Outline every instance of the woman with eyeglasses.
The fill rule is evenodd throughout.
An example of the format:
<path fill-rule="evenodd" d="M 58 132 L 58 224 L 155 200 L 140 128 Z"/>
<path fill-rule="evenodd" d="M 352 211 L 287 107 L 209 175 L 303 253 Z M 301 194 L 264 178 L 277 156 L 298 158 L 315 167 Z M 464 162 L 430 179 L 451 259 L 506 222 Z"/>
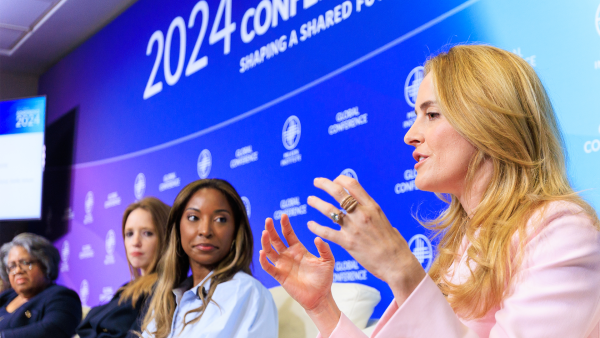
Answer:
<path fill-rule="evenodd" d="M 10 242 L 3 245 L 0 249 L 0 276 L 3 281 L 10 283 L 11 288 L 0 294 L 0 337 L 5 338 L 20 337 L 35 338 L 40 337 L 67 338 L 73 336 L 76 328 L 81 319 L 82 311 L 79 296 L 73 290 L 54 284 L 57 277 L 60 258 L 59 252 L 49 241 L 42 237 L 31 233 L 23 233 L 18 235 Z"/>

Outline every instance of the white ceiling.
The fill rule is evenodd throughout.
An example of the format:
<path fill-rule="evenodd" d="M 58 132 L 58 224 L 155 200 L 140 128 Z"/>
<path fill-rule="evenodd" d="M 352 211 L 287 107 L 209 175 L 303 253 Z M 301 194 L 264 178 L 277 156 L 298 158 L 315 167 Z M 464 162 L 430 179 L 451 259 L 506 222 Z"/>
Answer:
<path fill-rule="evenodd" d="M 0 71 L 5 72 L 37 75 L 41 74 L 63 57 L 115 18 L 138 0 L 0 0 Z"/>

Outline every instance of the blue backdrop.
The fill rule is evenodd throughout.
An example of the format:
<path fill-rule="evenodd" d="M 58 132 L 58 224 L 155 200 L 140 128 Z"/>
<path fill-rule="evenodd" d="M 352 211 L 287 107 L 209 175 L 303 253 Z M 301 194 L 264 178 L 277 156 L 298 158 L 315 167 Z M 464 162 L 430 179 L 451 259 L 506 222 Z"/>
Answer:
<path fill-rule="evenodd" d="M 294 215 L 291 219 L 301 240 L 316 254 L 306 222 L 312 220 L 328 225 L 329 220 L 305 204 L 309 194 L 329 198 L 311 185 L 314 177 L 333 178 L 342 173 L 354 176 L 379 203 L 392 223 L 410 242 L 411 248 L 427 269 L 433 257 L 430 243 L 420 235 L 427 234 L 412 217 L 417 208 L 426 215 L 443 207 L 433 194 L 419 191 L 414 187 L 412 148 L 403 143 L 403 136 L 412 123 L 414 102 L 425 59 L 450 43 L 485 42 L 513 51 L 527 60 L 541 76 L 553 100 L 566 138 L 572 182 L 596 208 L 600 206 L 600 180 L 597 174 L 600 163 L 600 1 L 529 1 L 455 0 L 420 2 L 384 0 L 183 0 L 179 1 L 141 0 L 48 71 L 40 80 L 40 93 L 48 96 L 48 124 L 58 121 L 67 113 L 77 111 L 72 167 L 54 168 L 52 172 L 67 171 L 71 187 L 67 210 L 53 210 L 49 201 L 44 212 L 58 214 L 67 231 L 55 243 L 62 253 L 60 283 L 75 289 L 89 307 L 107 300 L 129 277 L 121 232 L 121 216 L 128 204 L 145 196 L 156 196 L 170 204 L 182 186 L 203 176 L 228 179 L 246 200 L 255 237 L 255 276 L 269 288 L 277 284 L 258 265 L 259 235 L 266 217 L 279 217 L 282 210 Z M 388 287 L 355 263 L 344 250 L 334 244 L 337 282 L 361 282 L 379 289 L 383 297 L 373 316 L 378 319 L 393 297 Z"/>

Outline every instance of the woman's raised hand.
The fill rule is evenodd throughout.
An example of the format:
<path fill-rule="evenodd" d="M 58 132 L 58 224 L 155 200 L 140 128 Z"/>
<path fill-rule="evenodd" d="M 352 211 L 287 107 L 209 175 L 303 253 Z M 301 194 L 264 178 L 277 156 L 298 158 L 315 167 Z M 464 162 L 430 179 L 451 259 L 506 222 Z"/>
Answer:
<path fill-rule="evenodd" d="M 378 204 L 373 200 L 356 180 L 340 174 L 334 181 L 323 178 L 317 178 L 314 182 L 315 186 L 327 192 L 340 204 L 349 194 L 359 203 L 355 209 L 343 216 L 338 223 L 341 227 L 339 231 L 320 225 L 313 221 L 308 222 L 309 229 L 318 236 L 331 241 L 343 247 L 366 269 L 374 275 L 389 284 L 399 305 L 408 297 L 425 276 L 425 272 L 421 265 L 411 252 L 406 241 L 396 228 L 392 226 Z M 328 217 L 333 213 L 341 214 L 340 209 L 329 203 L 324 201 L 317 197 L 310 196 L 307 203 Z"/>
<path fill-rule="evenodd" d="M 328 337 L 337 324 L 341 314 L 331 295 L 331 287 L 333 280 L 333 273 L 335 261 L 328 244 L 319 238 L 315 238 L 315 244 L 321 257 L 317 257 L 311 254 L 298 239 L 291 226 L 288 216 L 284 214 L 281 220 L 282 232 L 289 246 L 288 248 L 281 240 L 274 227 L 273 219 L 267 218 L 261 240 L 262 248 L 259 259 L 262 268 L 279 282 L 289 294 L 293 298 L 305 309 L 323 336 Z M 268 258 L 273 264 L 269 263 Z"/>
<path fill-rule="evenodd" d="M 314 308 L 330 293 L 333 280 L 333 273 L 335 261 L 329 246 L 319 238 L 314 239 L 321 258 L 311 254 L 297 238 L 292 228 L 288 216 L 284 214 L 281 220 L 282 232 L 289 246 L 288 248 L 281 240 L 274 227 L 273 220 L 268 218 L 261 238 L 262 250 L 260 254 L 260 262 L 263 269 L 276 279 L 292 297 L 306 309 L 310 310 Z M 267 258 L 274 264 L 268 264 Z"/>

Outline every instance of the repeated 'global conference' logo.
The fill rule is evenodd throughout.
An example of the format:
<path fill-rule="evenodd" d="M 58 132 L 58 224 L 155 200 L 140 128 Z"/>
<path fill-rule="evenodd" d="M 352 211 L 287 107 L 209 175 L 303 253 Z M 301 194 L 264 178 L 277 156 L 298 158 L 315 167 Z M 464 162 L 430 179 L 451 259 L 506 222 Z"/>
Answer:
<path fill-rule="evenodd" d="M 415 180 L 417 176 L 417 172 L 416 169 L 408 169 L 404 171 L 404 182 L 397 183 L 394 187 L 394 190 L 396 194 L 401 194 L 405 193 L 420 190 L 416 187 Z"/>
<path fill-rule="evenodd" d="M 349 168 L 347 168 L 341 172 L 341 176 L 342 175 L 355 179 L 357 181 L 358 181 L 358 177 L 356 173 L 353 169 Z"/>
<path fill-rule="evenodd" d="M 102 288 L 102 292 L 99 296 L 99 299 L 100 303 L 106 303 L 110 301 L 113 297 L 114 296 L 114 292 L 113 288 L 109 286 L 110 287 L 104 287 Z"/>
<path fill-rule="evenodd" d="M 61 260 L 60 271 L 63 272 L 68 272 L 69 270 L 69 262 L 68 264 L 70 253 L 70 247 L 69 243 L 66 239 L 63 243 L 61 251 Z"/>
<path fill-rule="evenodd" d="M 299 196 L 288 198 L 280 201 L 280 210 L 275 211 L 273 216 L 274 220 L 280 220 L 283 214 L 286 214 L 289 218 L 301 215 L 305 215 L 307 212 L 307 204 L 302 204 Z"/>
<path fill-rule="evenodd" d="M 105 243 L 106 257 L 105 255 L 104 264 L 107 265 L 115 264 L 114 251 L 116 243 L 116 239 L 115 232 L 111 229 L 106 233 Z"/>
<path fill-rule="evenodd" d="M 134 195 L 137 200 L 141 200 L 144 196 L 146 187 L 146 179 L 144 174 L 143 173 L 139 173 L 136 177 L 134 184 Z"/>
<path fill-rule="evenodd" d="M 197 163 L 197 171 L 198 175 L 201 179 L 205 179 L 209 176 L 212 165 L 212 157 L 210 151 L 207 149 L 203 149 L 199 155 Z"/>
<path fill-rule="evenodd" d="M 87 280 L 85 279 L 81 282 L 80 286 L 80 290 L 79 295 L 81 300 L 82 306 L 87 306 L 87 303 L 89 295 L 89 285 Z"/>
<path fill-rule="evenodd" d="M 433 259 L 433 252 L 431 243 L 427 237 L 421 234 L 417 234 L 412 237 L 408 243 L 408 245 L 411 251 L 427 272 L 431 266 Z"/>
<path fill-rule="evenodd" d="M 411 107 L 415 107 L 417 96 L 418 90 L 420 85 L 423 80 L 424 76 L 424 67 L 420 66 L 417 66 L 410 72 L 406 80 L 404 90 L 405 98 L 407 102 Z"/>
<path fill-rule="evenodd" d="M 251 206 L 250 201 L 246 196 L 242 196 L 241 198 L 245 207 L 248 219 L 249 218 L 251 217 Z"/>
<path fill-rule="evenodd" d="M 287 118 L 284 124 L 282 132 L 282 141 L 284 146 L 288 151 L 283 154 L 283 159 L 279 161 L 281 167 L 287 166 L 291 164 L 300 162 L 302 159 L 299 149 L 295 149 L 299 142 L 301 134 L 301 125 L 300 121 L 298 117 L 293 115 Z"/>
<path fill-rule="evenodd" d="M 594 140 L 589 140 L 585 142 L 584 143 L 583 149 L 585 153 L 589 154 L 591 153 L 595 153 L 600 151 L 600 139 L 592 139 Z M 600 125 L 598 128 L 598 132 L 600 133 Z"/>
<path fill-rule="evenodd" d="M 93 217 L 92 213 L 94 204 L 94 195 L 92 191 L 88 191 L 85 198 L 85 204 L 84 202 L 85 208 L 85 214 L 83 222 L 85 224 L 89 224 L 93 222 Z"/>
<path fill-rule="evenodd" d="M 288 150 L 293 150 L 298 144 L 300 139 L 301 133 L 301 124 L 299 118 L 293 115 L 288 118 L 284 124 L 282 132 L 282 139 L 284 147 Z"/>

